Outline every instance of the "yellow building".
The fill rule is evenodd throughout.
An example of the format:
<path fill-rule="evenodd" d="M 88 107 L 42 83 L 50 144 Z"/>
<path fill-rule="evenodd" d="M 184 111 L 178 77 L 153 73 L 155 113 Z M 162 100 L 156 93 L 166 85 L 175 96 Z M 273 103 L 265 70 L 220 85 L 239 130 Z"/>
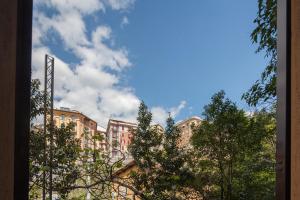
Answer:
<path fill-rule="evenodd" d="M 87 146 L 91 147 L 92 144 L 84 137 L 83 136 L 84 132 L 88 132 L 89 136 L 93 136 L 98 133 L 97 132 L 97 122 L 91 119 L 85 115 L 78 111 L 74 110 L 70 110 L 69 108 L 65 108 L 61 107 L 60 109 L 53 109 L 53 113 L 54 125 L 57 127 L 65 126 L 70 123 L 74 123 L 74 128 L 73 130 L 75 133 L 76 138 L 80 138 L 81 140 L 81 147 Z"/>
<path fill-rule="evenodd" d="M 138 172 L 138 168 L 135 162 L 136 161 L 131 161 L 123 167 L 114 173 L 115 179 L 128 185 L 128 187 L 126 187 L 117 183 L 114 183 L 112 194 L 112 199 L 115 200 L 140 200 L 139 196 L 137 195 L 129 188 L 130 187 L 133 187 L 131 182 L 130 181 L 130 176 L 131 172 Z M 185 195 L 177 193 L 177 195 L 188 200 L 200 200 L 204 199 L 201 196 L 198 192 L 191 188 L 185 188 Z"/>
<path fill-rule="evenodd" d="M 114 173 L 115 180 L 121 182 L 130 186 L 132 185 L 130 177 L 131 172 L 136 171 L 138 171 L 138 168 L 134 161 L 130 161 L 130 162 L 125 165 L 125 166 L 118 170 Z M 112 195 L 112 199 L 115 200 L 122 200 L 126 199 L 135 200 L 139 200 L 138 196 L 131 190 L 129 188 L 117 183 L 114 183 L 113 188 Z"/>

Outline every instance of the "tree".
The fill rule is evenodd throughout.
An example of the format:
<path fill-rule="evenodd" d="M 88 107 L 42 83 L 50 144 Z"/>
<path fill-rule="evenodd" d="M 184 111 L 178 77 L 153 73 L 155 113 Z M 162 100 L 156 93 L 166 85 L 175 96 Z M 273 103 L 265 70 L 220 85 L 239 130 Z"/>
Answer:
<path fill-rule="evenodd" d="M 265 52 L 265 57 L 269 58 L 269 62 L 262 74 L 260 79 L 256 81 L 253 85 L 247 92 L 243 94 L 242 98 L 246 100 L 249 105 L 254 106 L 260 105 L 267 102 L 267 106 L 271 104 L 272 105 L 276 99 L 276 88 L 277 54 L 276 44 L 277 38 L 277 0 L 258 0 L 258 9 L 257 16 L 254 22 L 256 26 L 251 35 L 252 42 L 258 44 L 257 52 Z"/>
<path fill-rule="evenodd" d="M 44 142 L 45 138 L 42 131 L 37 127 L 35 127 L 33 121 L 38 117 L 43 114 L 44 110 L 43 108 L 44 102 L 44 97 L 43 93 L 40 89 L 40 81 L 37 79 L 32 79 L 31 82 L 31 89 L 30 108 L 31 106 L 30 112 L 31 126 L 29 142 L 29 189 L 30 193 L 29 195 L 30 199 L 37 198 L 40 191 L 38 191 L 42 183 L 42 174 L 44 158 L 42 152 L 44 148 Z"/>
<path fill-rule="evenodd" d="M 39 79 L 35 79 L 31 80 L 31 90 L 30 107 L 30 119 L 33 120 L 44 113 L 44 108 L 43 110 L 44 102 L 44 95 L 40 88 L 41 83 Z"/>
<path fill-rule="evenodd" d="M 163 145 L 161 157 L 160 156 L 158 167 L 159 165 L 158 172 L 159 176 L 156 184 L 157 190 L 161 193 L 162 199 L 185 199 L 185 192 L 191 193 L 192 189 L 192 184 L 194 180 L 194 177 L 187 164 L 189 157 L 187 153 L 184 149 L 179 147 L 180 137 L 181 139 L 181 133 L 178 127 L 176 127 L 173 118 L 169 115 L 166 121 L 166 126 L 163 137 Z"/>
<path fill-rule="evenodd" d="M 276 139 L 275 135 L 276 127 L 276 122 L 275 118 L 274 113 L 267 112 L 264 110 L 252 114 L 249 118 L 248 130 L 251 134 L 249 140 L 253 142 L 248 144 L 250 145 L 244 149 L 239 159 L 239 164 L 237 170 L 237 174 L 239 178 L 238 185 L 236 193 L 239 195 L 240 199 L 255 199 L 270 200 L 275 199 L 275 151 Z"/>
<path fill-rule="evenodd" d="M 32 121 L 31 126 L 29 145 L 29 174 L 30 196 L 31 199 L 38 198 L 43 186 L 43 177 L 42 175 L 45 170 L 46 174 L 46 188 L 48 191 L 49 181 L 49 171 L 51 166 L 53 173 L 53 188 L 62 198 L 66 198 L 70 190 L 66 189 L 75 184 L 75 182 L 78 178 L 80 173 L 76 163 L 78 161 L 81 149 L 80 148 L 80 143 L 79 139 L 76 139 L 73 129 L 74 125 L 71 123 L 65 126 L 59 127 L 55 127 L 51 131 L 49 125 L 47 125 L 47 132 L 45 136 L 41 126 L 35 126 Z M 37 79 L 31 81 L 31 121 L 44 114 L 44 97 L 43 93 L 40 89 L 40 81 Z M 50 139 L 50 130 L 53 135 L 53 155 L 52 166 L 49 165 L 49 153 L 47 150 L 45 158 L 43 154 L 45 142 L 46 144 L 46 149 L 49 149 Z"/>
<path fill-rule="evenodd" d="M 258 9 L 257 16 L 254 22 L 256 26 L 251 35 L 252 42 L 258 44 L 257 52 L 265 52 L 265 57 L 269 59 L 269 62 L 262 74 L 260 80 L 257 80 L 254 84 L 242 97 L 250 106 L 258 106 L 263 108 L 262 110 L 256 113 L 251 117 L 250 130 L 253 135 L 262 135 L 261 140 L 256 142 L 257 151 L 249 151 L 249 153 L 241 163 L 240 176 L 242 179 L 240 186 L 243 187 L 241 194 L 248 199 L 275 199 L 275 151 L 276 129 L 275 113 L 276 105 L 277 53 L 276 41 L 277 41 L 277 0 L 258 0 Z"/>
<path fill-rule="evenodd" d="M 156 194 L 155 189 L 157 179 L 159 175 L 157 169 L 158 160 L 161 155 L 162 135 L 157 129 L 156 127 L 151 127 L 152 115 L 143 101 L 140 103 L 139 110 L 137 119 L 138 125 L 134 132 L 133 136 L 129 150 L 137 165 L 139 170 L 137 174 L 133 172 L 132 177 L 134 186 L 145 195 L 144 199 L 152 199 Z"/>
<path fill-rule="evenodd" d="M 133 181 L 133 185 L 144 194 L 143 199 L 170 199 L 174 200 L 179 199 L 186 199 L 186 195 L 192 191 L 191 185 L 194 179 L 193 175 L 190 170 L 188 165 L 188 156 L 185 150 L 178 145 L 180 141 L 181 135 L 180 130 L 176 126 L 174 121 L 171 116 L 168 117 L 165 130 L 159 130 L 158 126 L 151 126 L 151 118 L 152 116 L 146 105 L 142 102 L 139 108 L 138 118 L 138 124 L 137 128 L 134 132 L 134 136 L 130 147 L 130 151 L 138 167 L 138 171 L 132 174 Z"/>
<path fill-rule="evenodd" d="M 246 129 L 247 119 L 244 112 L 238 109 L 235 104 L 228 99 L 225 99 L 225 91 L 220 91 L 213 96 L 211 103 L 204 107 L 204 111 L 203 113 L 204 119 L 196 130 L 192 138 L 192 143 L 197 151 L 201 163 L 211 167 L 210 171 L 215 179 L 208 185 L 211 185 L 212 196 L 216 195 L 216 193 L 219 193 L 219 199 L 232 199 L 232 195 L 234 176 L 234 169 L 237 161 L 237 157 L 246 138 Z"/>
<path fill-rule="evenodd" d="M 221 91 L 212 96 L 212 102 L 204 107 L 203 115 L 204 119 L 199 126 L 194 128 L 194 133 L 192 137 L 192 142 L 197 154 L 197 164 L 195 164 L 195 171 L 200 187 L 204 188 L 201 192 L 205 199 L 224 199 L 228 200 L 235 199 L 274 199 L 274 183 L 275 177 L 274 168 L 275 164 L 274 139 L 275 122 L 273 116 L 269 113 L 262 111 L 248 117 L 243 110 L 237 108 L 235 104 L 228 99 L 225 99 L 225 92 Z"/>
<path fill-rule="evenodd" d="M 111 192 L 114 189 L 113 184 L 118 184 L 128 188 L 135 192 L 139 197 L 144 195 L 131 185 L 120 179 L 114 176 L 115 171 L 121 167 L 124 157 L 116 161 L 112 161 L 109 154 L 103 152 L 94 145 L 105 139 L 100 135 L 94 134 L 93 136 L 89 131 L 85 130 L 82 136 L 83 142 L 83 146 L 81 146 L 81 140 L 75 137 L 74 129 L 74 124 L 70 123 L 59 127 L 54 127 L 53 133 L 53 160 L 52 164 L 53 178 L 53 190 L 58 194 L 61 199 L 85 199 L 87 192 L 95 199 L 112 199 Z M 44 95 L 40 88 L 40 81 L 36 79 L 31 81 L 31 126 L 29 147 L 29 166 L 30 164 L 29 180 L 30 190 L 29 199 L 40 199 L 43 186 L 43 171 L 47 173 L 46 180 L 46 188 L 48 191 L 49 181 L 49 152 L 46 153 L 46 166 L 44 163 L 45 159 L 43 153 L 45 140 L 48 150 L 50 135 L 50 126 L 47 127 L 48 130 L 46 136 L 41 127 L 34 124 L 34 120 L 44 113 Z"/>
<path fill-rule="evenodd" d="M 76 163 L 78 160 L 81 152 L 79 139 L 76 139 L 73 131 L 72 130 L 74 125 L 70 124 L 65 127 L 57 128 L 56 126 L 53 131 L 53 155 L 52 166 L 50 166 L 49 156 L 49 152 L 46 152 L 46 166 L 44 163 L 44 157 L 42 153 L 44 148 L 44 140 L 46 140 L 47 148 L 49 148 L 50 133 L 48 132 L 45 136 L 43 131 L 39 130 L 31 131 L 30 138 L 30 151 L 29 155 L 30 165 L 30 186 L 31 198 L 37 198 L 42 190 L 43 177 L 42 176 L 44 170 L 46 173 L 46 190 L 48 190 L 49 184 L 49 173 L 50 167 L 52 168 L 53 178 L 52 185 L 53 183 L 53 189 L 61 198 L 65 199 L 68 195 L 71 190 L 67 188 L 69 188 L 75 184 L 77 179 L 80 177 L 80 169 Z"/>

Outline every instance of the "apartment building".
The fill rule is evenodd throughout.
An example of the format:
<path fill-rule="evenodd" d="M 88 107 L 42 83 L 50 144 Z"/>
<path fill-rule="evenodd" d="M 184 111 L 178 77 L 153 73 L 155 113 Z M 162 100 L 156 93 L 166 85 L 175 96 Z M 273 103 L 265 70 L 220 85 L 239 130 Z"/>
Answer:
<path fill-rule="evenodd" d="M 132 185 L 131 173 L 134 172 L 139 172 L 138 167 L 135 162 L 136 161 L 130 161 L 124 166 L 120 169 L 116 171 L 113 175 L 114 178 L 117 179 L 126 180 L 125 183 L 129 185 Z M 125 200 L 123 199 L 132 200 L 140 200 L 140 198 L 131 190 L 130 189 L 116 183 L 114 183 L 113 186 L 112 195 L 112 199 L 115 200 Z"/>
<path fill-rule="evenodd" d="M 184 146 L 189 147 L 190 145 L 190 140 L 192 136 L 192 127 L 193 125 L 196 126 L 200 124 L 201 122 L 201 118 L 197 116 L 193 116 L 189 118 L 182 121 L 176 123 L 176 126 L 180 129 L 181 133 L 181 139 L 179 145 L 179 146 L 183 147 Z"/>
<path fill-rule="evenodd" d="M 197 116 L 193 116 L 189 118 L 182 121 L 177 122 L 175 125 L 176 126 L 180 129 L 181 133 L 181 138 L 179 144 L 180 147 L 190 147 L 190 139 L 192 136 L 192 126 L 196 126 L 200 124 L 201 122 L 201 118 Z M 113 199 L 118 200 L 125 199 L 136 200 L 140 199 L 133 191 L 128 188 L 126 188 L 122 185 L 114 184 L 114 189 L 112 192 Z M 122 167 L 122 168 L 115 172 L 114 176 L 121 179 L 126 180 L 130 183 L 130 175 L 132 171 L 138 172 L 139 170 L 138 166 L 134 163 L 136 162 L 132 160 Z M 203 199 L 199 193 L 192 188 L 186 188 L 185 194 L 184 198 L 188 200 L 201 200 Z M 158 128 L 156 129 L 162 133 L 163 133 L 164 129 L 161 125 L 157 124 L 152 126 L 154 128 Z"/>
<path fill-rule="evenodd" d="M 116 160 L 122 158 L 123 154 L 124 155 L 126 160 L 130 159 L 130 156 L 128 151 L 128 147 L 131 141 L 133 131 L 137 126 L 137 124 L 118 120 L 110 119 L 108 122 L 106 133 L 109 146 L 108 148 L 111 155 L 112 160 Z"/>
<path fill-rule="evenodd" d="M 73 130 L 75 133 L 76 138 L 80 138 L 81 140 L 81 146 L 82 148 L 86 146 L 92 147 L 90 146 L 94 144 L 94 142 L 93 144 L 89 138 L 90 138 L 96 134 L 97 134 L 97 122 L 88 117 L 80 112 L 75 110 L 72 110 L 68 108 L 61 107 L 60 109 L 53 109 L 53 111 L 54 125 L 58 127 L 65 126 L 73 121 L 74 125 L 74 129 Z M 84 132 L 88 133 L 87 137 L 84 137 Z"/>
<path fill-rule="evenodd" d="M 102 140 L 98 140 L 95 144 L 96 148 L 102 151 L 103 152 L 107 152 L 108 150 L 109 144 L 108 146 L 107 137 L 106 129 L 100 126 L 99 127 L 98 125 L 96 134 L 102 138 Z"/>

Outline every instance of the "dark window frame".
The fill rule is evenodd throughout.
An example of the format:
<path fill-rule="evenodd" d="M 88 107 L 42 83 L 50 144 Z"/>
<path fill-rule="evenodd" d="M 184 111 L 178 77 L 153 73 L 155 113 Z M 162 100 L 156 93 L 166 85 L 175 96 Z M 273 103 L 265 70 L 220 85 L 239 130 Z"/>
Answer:
<path fill-rule="evenodd" d="M 276 161 L 276 200 L 287 200 L 291 198 L 290 184 L 291 182 L 291 0 L 277 0 L 277 17 L 278 37 L 277 42 L 278 58 L 277 81 L 277 126 Z"/>
<path fill-rule="evenodd" d="M 31 57 L 32 8 L 32 0 L 16 0 L 7 6 L 13 6 L 16 1 L 18 5 L 17 12 L 17 39 L 16 52 L 17 50 L 16 63 L 15 112 L 15 141 L 14 164 L 14 199 L 28 199 L 28 180 L 29 176 L 28 161 L 28 150 L 30 112 L 29 108 L 30 94 Z M 290 123 L 291 113 L 291 98 L 291 87 L 290 83 L 291 79 L 290 75 L 291 65 L 291 0 L 278 0 L 278 71 L 277 92 L 278 96 L 277 119 L 278 130 L 277 141 L 277 157 L 276 171 L 277 175 L 276 180 L 276 198 L 281 200 L 290 199 L 290 182 L 291 178 L 290 163 L 290 155 L 291 151 L 290 147 L 291 127 Z"/>
<path fill-rule="evenodd" d="M 33 4 L 32 0 L 15 0 L 17 3 L 17 42 L 16 50 L 17 54 L 16 59 L 16 78 L 15 82 L 16 86 L 15 91 L 15 140 L 14 167 L 14 199 L 19 200 L 28 199 L 29 187 L 29 140 L 30 118 L 30 98 L 31 76 L 31 56 L 32 34 L 32 8 Z M 13 1 L 10 5 L 14 5 Z"/>

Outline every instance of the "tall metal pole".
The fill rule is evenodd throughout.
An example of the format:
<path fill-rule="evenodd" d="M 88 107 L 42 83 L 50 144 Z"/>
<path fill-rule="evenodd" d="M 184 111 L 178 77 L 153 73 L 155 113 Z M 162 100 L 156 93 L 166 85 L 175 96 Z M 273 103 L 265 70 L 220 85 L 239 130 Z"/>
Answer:
<path fill-rule="evenodd" d="M 50 168 L 50 173 L 49 182 L 50 180 L 49 187 L 49 199 L 52 200 L 52 192 L 53 188 L 52 187 L 52 171 L 53 165 L 52 167 L 53 157 L 53 132 L 54 128 L 53 117 L 53 104 L 54 86 L 54 58 L 52 58 L 51 61 L 51 87 L 50 104 L 50 158 L 49 162 Z"/>
<path fill-rule="evenodd" d="M 44 161 L 43 182 L 43 190 L 42 199 L 45 200 L 46 198 L 47 186 L 46 182 L 47 183 L 46 179 L 47 179 L 45 168 L 49 163 L 49 196 L 50 200 L 52 200 L 52 170 L 53 148 L 53 132 L 54 128 L 53 117 L 53 107 L 54 85 L 54 58 L 48 55 L 45 55 L 45 72 L 44 93 L 44 148 L 43 157 Z M 47 124 L 49 124 L 50 125 L 49 130 L 50 139 L 49 156 L 49 162 L 47 162 Z"/>
<path fill-rule="evenodd" d="M 47 125 L 47 91 L 47 54 L 45 57 L 45 66 L 44 83 L 44 141 L 43 158 L 43 162 L 44 160 L 43 167 L 43 182 L 42 195 L 42 199 L 45 200 L 46 198 L 46 173 L 45 168 L 47 164 L 46 159 L 46 143 Z"/>

